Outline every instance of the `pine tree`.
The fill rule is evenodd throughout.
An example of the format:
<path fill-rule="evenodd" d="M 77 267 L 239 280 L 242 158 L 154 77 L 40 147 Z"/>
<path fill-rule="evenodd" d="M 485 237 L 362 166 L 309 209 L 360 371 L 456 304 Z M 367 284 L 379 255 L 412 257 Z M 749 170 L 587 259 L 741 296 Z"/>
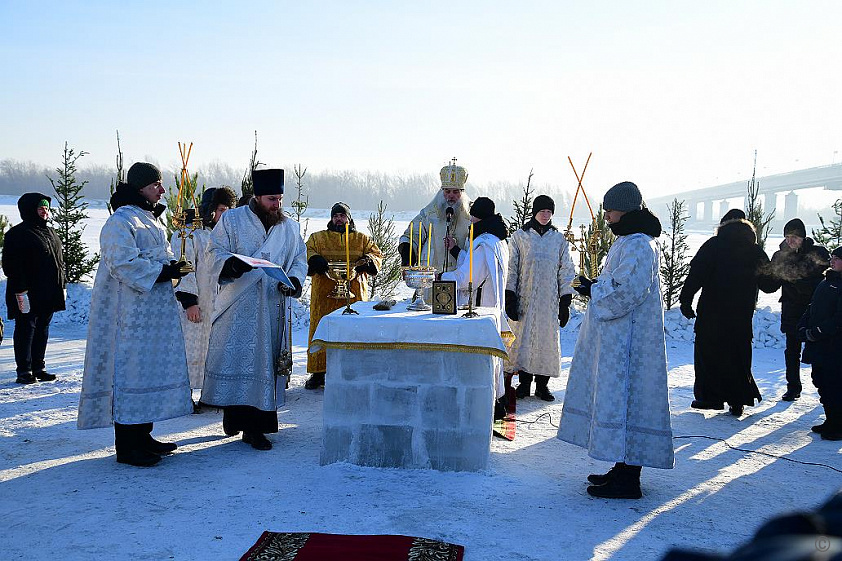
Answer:
<path fill-rule="evenodd" d="M 245 172 L 241 182 L 241 192 L 243 196 L 249 196 L 253 195 L 253 181 L 252 174 L 257 165 L 261 163 L 257 159 L 257 132 L 255 129 L 255 140 L 253 152 L 252 152 L 249 165 Z"/>
<path fill-rule="evenodd" d="M 117 139 L 117 154 L 116 158 L 117 172 L 117 177 L 111 180 L 109 188 L 110 196 L 106 203 L 107 208 L 109 215 L 113 213 L 113 210 L 111 206 L 110 198 L 114 193 L 118 184 L 125 181 L 125 174 L 123 170 L 123 155 L 121 150 L 119 133 L 118 129 L 116 133 Z"/>
<path fill-rule="evenodd" d="M 508 224 L 509 231 L 513 232 L 520 228 L 531 219 L 531 215 L 532 205 L 534 198 L 533 196 L 534 192 L 531 187 L 531 180 L 533 176 L 532 168 L 529 173 L 526 185 L 523 187 L 522 198 L 518 201 L 513 201 L 513 206 L 514 216 L 506 220 Z"/>
<path fill-rule="evenodd" d="M 752 176 L 747 185 L 746 207 L 745 211 L 747 220 L 754 225 L 757 235 L 757 243 L 763 249 L 771 229 L 771 222 L 774 217 L 774 212 L 764 214 L 762 205 L 760 201 L 760 183 L 756 179 L 756 166 L 757 152 L 755 151 Z"/>
<path fill-rule="evenodd" d="M 667 309 L 671 309 L 672 305 L 677 302 L 678 296 L 689 271 L 689 260 L 688 256 L 689 246 L 686 241 L 688 236 L 685 231 L 685 224 L 689 217 L 685 202 L 675 199 L 668 206 L 670 221 L 669 229 L 665 234 L 666 241 L 658 241 L 662 256 L 660 271 L 662 280 L 664 299 Z"/>
<path fill-rule="evenodd" d="M 309 196 L 305 194 L 304 182 L 303 179 L 307 172 L 307 168 L 298 164 L 294 166 L 294 174 L 297 192 L 297 198 L 290 203 L 291 210 L 286 212 L 290 216 L 294 216 L 297 222 L 301 223 L 302 217 L 308 207 Z M 306 239 L 307 230 L 309 223 L 308 218 L 301 231 L 302 237 Z"/>
<path fill-rule="evenodd" d="M 370 294 L 372 300 L 376 297 L 383 299 L 387 298 L 393 294 L 395 288 L 401 280 L 401 260 L 398 251 L 398 237 L 395 233 L 393 217 L 386 218 L 386 211 L 387 205 L 381 200 L 376 211 L 369 216 L 369 229 L 372 240 L 382 252 L 382 263 L 379 273 L 371 279 Z"/>
<path fill-rule="evenodd" d="M 76 162 L 88 152 L 81 151 L 77 154 L 66 142 L 64 149 L 62 166 L 55 169 L 58 176 L 57 182 L 47 176 L 56 194 L 57 205 L 53 213 L 55 228 L 62 244 L 66 281 L 70 283 L 78 283 L 90 275 L 99 261 L 99 254 L 89 257 L 87 249 L 81 239 L 85 226 L 82 222 L 88 218 L 87 212 L 88 204 L 83 199 L 81 192 L 88 181 L 77 182 L 75 175 L 77 171 Z"/>
<path fill-rule="evenodd" d="M 821 228 L 812 230 L 813 237 L 815 242 L 826 247 L 830 250 L 842 245 L 842 199 L 837 199 L 832 206 L 835 218 L 825 222 L 825 220 L 820 214 L 818 217 L 821 224 Z"/>
<path fill-rule="evenodd" d="M 594 220 L 586 229 L 585 236 L 588 244 L 594 233 L 594 221 L 598 232 L 594 246 L 587 251 L 584 258 L 585 270 L 580 273 L 595 279 L 601 271 L 604 259 L 608 252 L 616 237 L 610 229 L 609 225 L 606 220 L 604 211 L 601 205 L 600 206 Z M 595 256 L 595 266 L 592 266 L 592 260 Z"/>

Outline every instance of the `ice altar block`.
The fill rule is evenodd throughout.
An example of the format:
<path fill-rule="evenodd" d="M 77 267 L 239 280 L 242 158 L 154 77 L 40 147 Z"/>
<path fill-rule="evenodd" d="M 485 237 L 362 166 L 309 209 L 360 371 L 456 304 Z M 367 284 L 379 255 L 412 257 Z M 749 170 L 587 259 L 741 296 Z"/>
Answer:
<path fill-rule="evenodd" d="M 340 461 L 374 467 L 429 468 L 441 470 L 479 470 L 486 467 L 490 452 L 494 395 L 494 371 L 501 368 L 506 351 L 500 335 L 498 310 L 477 307 L 478 317 L 464 318 L 459 315 L 434 315 L 429 312 L 410 312 L 399 302 L 392 311 L 376 311 L 370 302 L 358 302 L 353 305 L 360 315 L 342 315 L 341 309 L 322 318 L 314 334 L 310 352 L 326 347 L 327 362 L 323 412 L 324 426 L 320 461 L 322 465 Z"/>

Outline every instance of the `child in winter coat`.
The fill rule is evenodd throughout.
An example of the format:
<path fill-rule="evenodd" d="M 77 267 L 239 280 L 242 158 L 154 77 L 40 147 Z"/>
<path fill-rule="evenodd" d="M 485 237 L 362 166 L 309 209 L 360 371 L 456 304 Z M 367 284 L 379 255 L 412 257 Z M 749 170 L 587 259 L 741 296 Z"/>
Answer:
<path fill-rule="evenodd" d="M 825 279 L 816 288 L 810 305 L 798 324 L 798 332 L 801 339 L 806 342 L 802 362 L 812 365 L 812 378 L 825 410 L 826 419 L 824 423 L 812 427 L 812 431 L 820 434 L 822 439 L 837 441 L 842 440 L 842 293 L 842 245 L 831 252 L 830 268 L 825 274 Z"/>

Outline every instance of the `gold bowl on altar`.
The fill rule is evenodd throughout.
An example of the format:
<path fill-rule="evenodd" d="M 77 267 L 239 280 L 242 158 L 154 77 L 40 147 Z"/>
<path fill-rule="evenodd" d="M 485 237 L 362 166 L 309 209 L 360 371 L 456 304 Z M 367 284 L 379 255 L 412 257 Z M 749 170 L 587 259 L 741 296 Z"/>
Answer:
<path fill-rule="evenodd" d="M 433 267 L 425 267 L 418 266 L 414 267 L 403 267 L 402 272 L 405 283 L 410 288 L 414 288 L 415 292 L 412 302 L 408 305 L 407 309 L 413 311 L 427 311 L 432 310 L 432 306 L 428 304 L 424 301 L 423 290 L 431 287 L 436 278 L 436 269 Z"/>
<path fill-rule="evenodd" d="M 355 297 L 354 293 L 350 292 L 349 281 L 357 277 L 355 269 L 351 268 L 350 275 L 348 279 L 348 266 L 346 261 L 329 261 L 327 276 L 336 283 L 332 291 L 328 294 L 328 298 L 344 300 Z"/>

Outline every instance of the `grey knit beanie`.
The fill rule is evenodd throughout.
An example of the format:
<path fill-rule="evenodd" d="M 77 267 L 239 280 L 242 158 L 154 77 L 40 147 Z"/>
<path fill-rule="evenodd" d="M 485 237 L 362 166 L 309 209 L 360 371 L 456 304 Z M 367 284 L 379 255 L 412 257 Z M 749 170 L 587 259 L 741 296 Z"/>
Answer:
<path fill-rule="evenodd" d="M 610 188 L 605 194 L 603 200 L 603 209 L 608 210 L 613 210 L 626 212 L 638 210 L 642 207 L 642 196 L 638 188 L 634 183 L 626 181 L 617 184 Z"/>
<path fill-rule="evenodd" d="M 145 162 L 136 162 L 128 170 L 126 178 L 126 182 L 132 187 L 139 190 L 162 179 L 161 171 L 153 164 Z"/>

